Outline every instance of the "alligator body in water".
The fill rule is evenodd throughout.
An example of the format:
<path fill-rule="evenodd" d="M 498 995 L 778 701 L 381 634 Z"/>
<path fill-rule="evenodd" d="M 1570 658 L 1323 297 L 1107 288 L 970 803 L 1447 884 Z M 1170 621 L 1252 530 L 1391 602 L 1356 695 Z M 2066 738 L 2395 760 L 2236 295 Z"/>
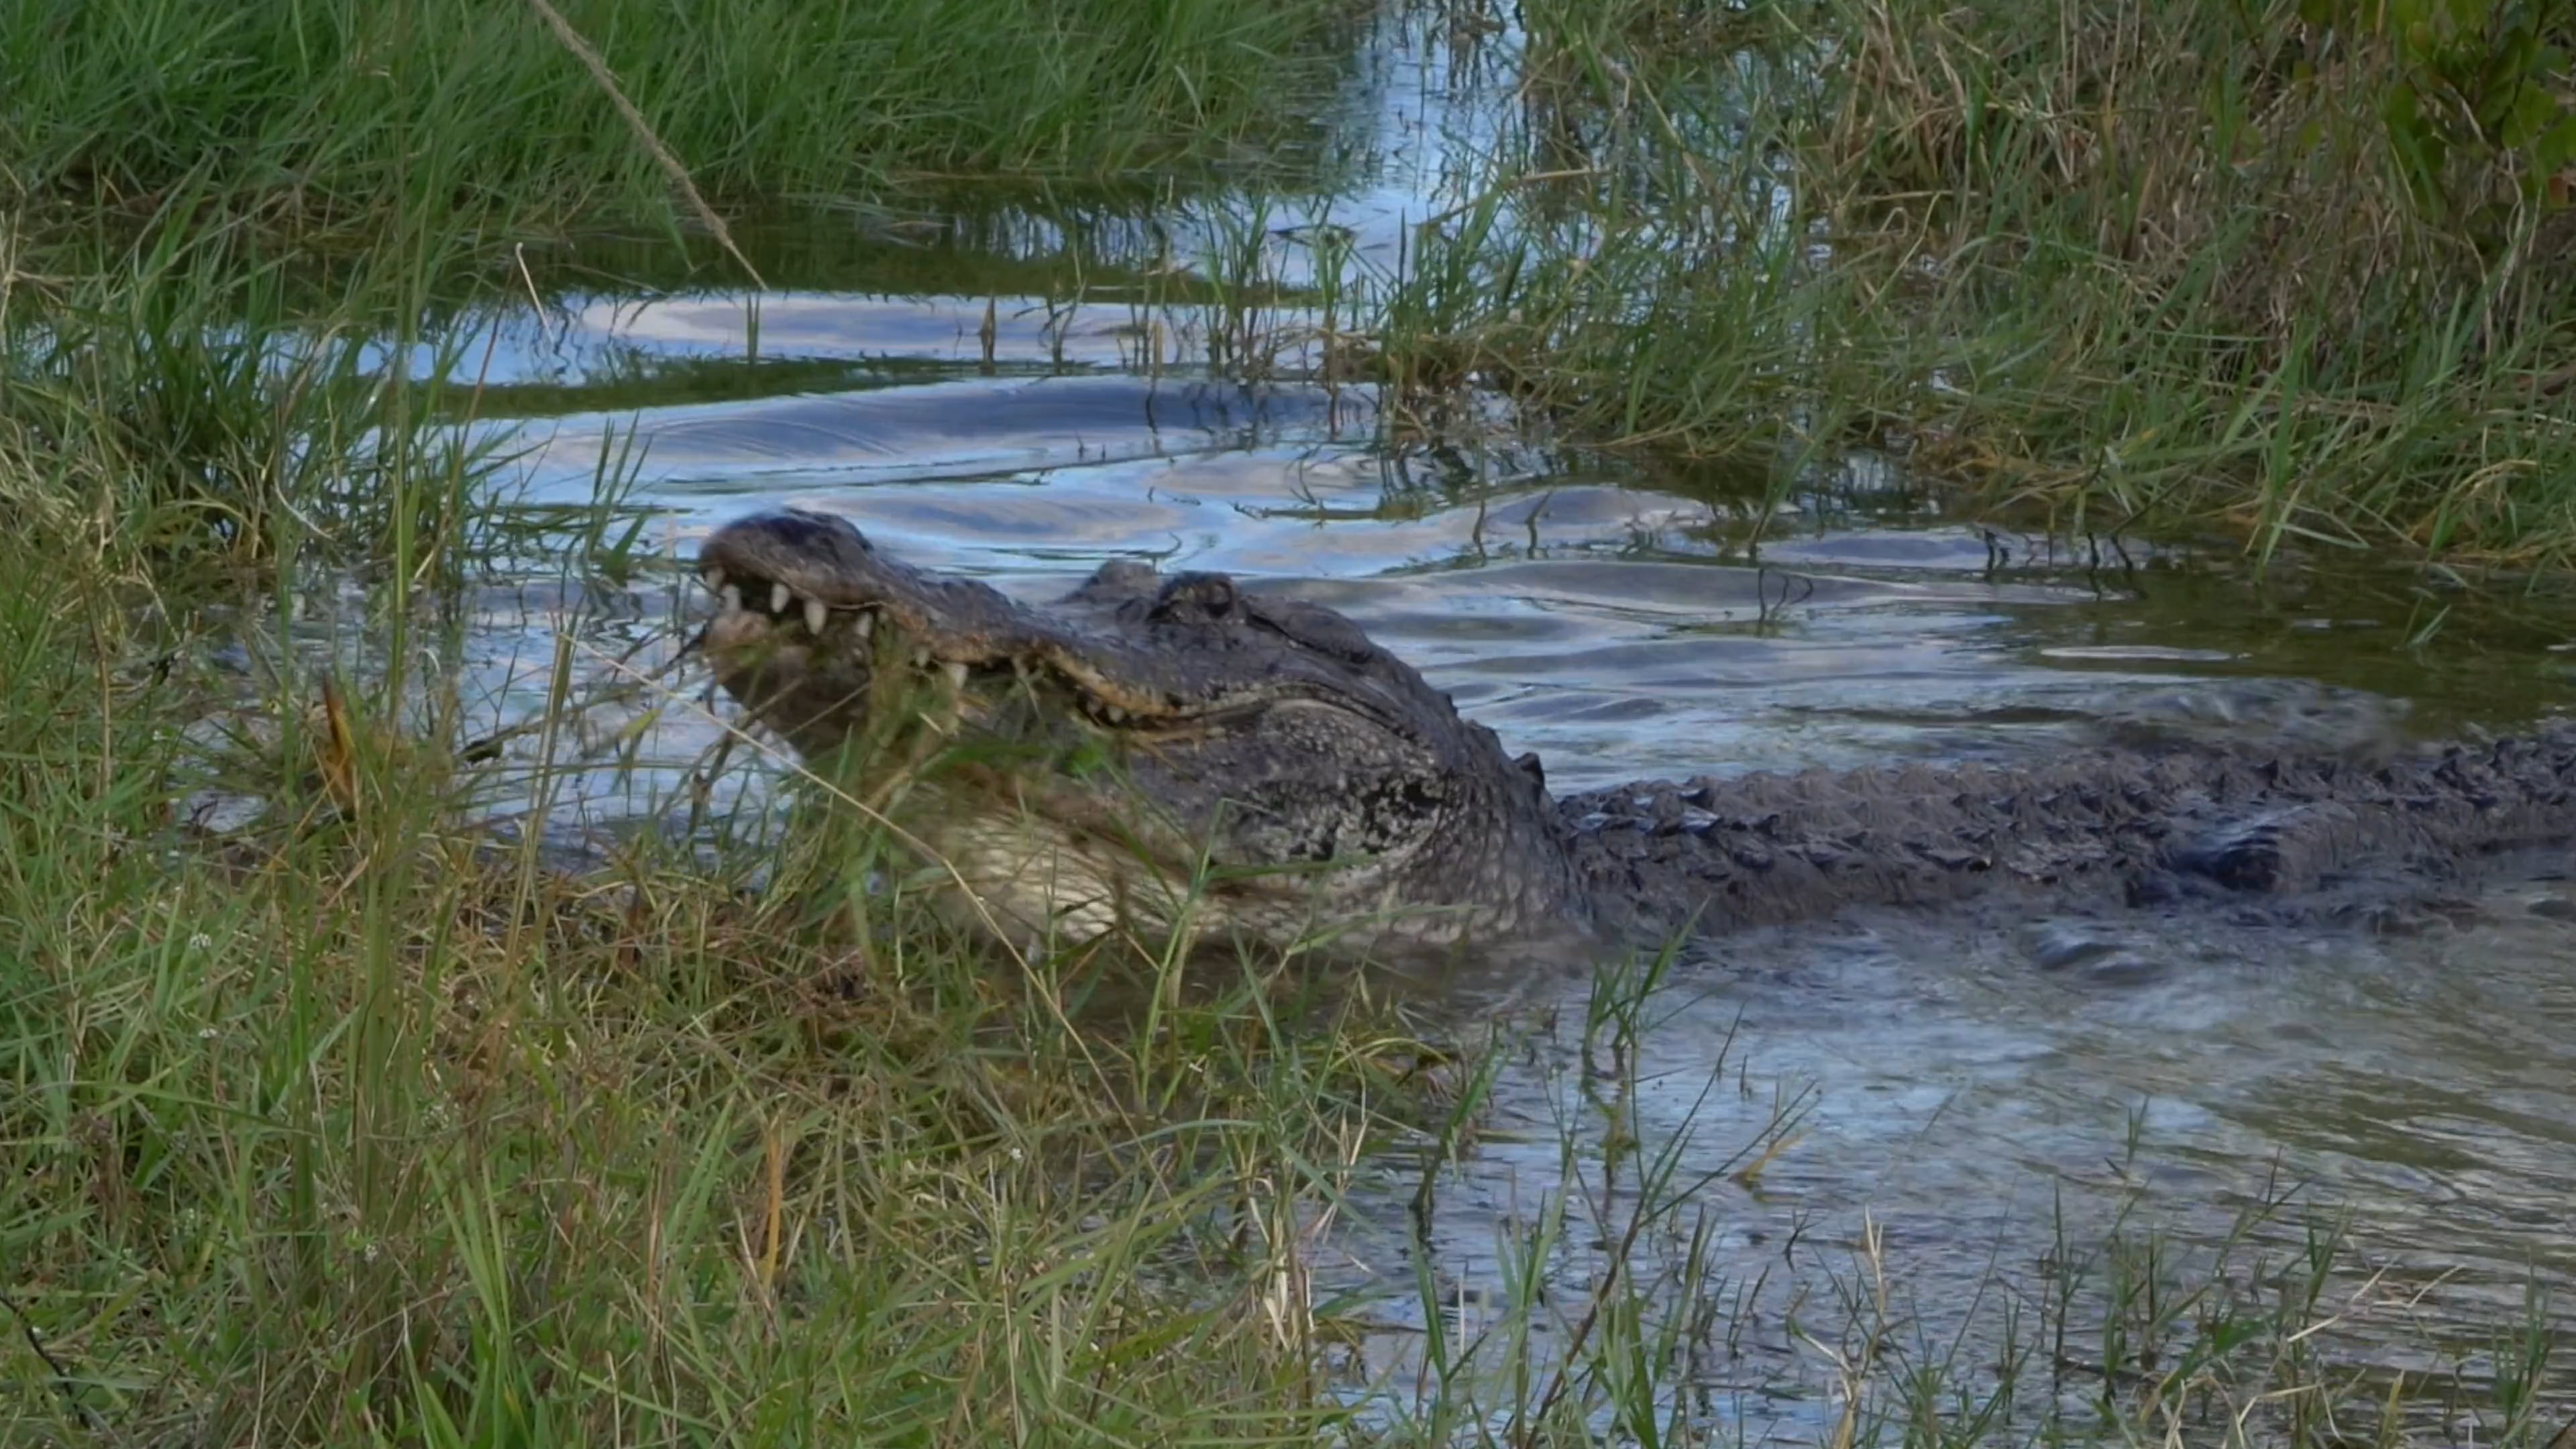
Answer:
<path fill-rule="evenodd" d="M 1341 930 L 1379 948 L 1570 931 L 1618 937 L 1791 923 L 1862 905 L 1909 906 L 2011 891 L 2050 905 L 2221 906 L 2272 917 L 2379 907 L 2435 894 L 2505 851 L 2563 844 L 2576 834 L 2576 722 L 2488 745 L 2457 744 L 2375 763 L 2211 745 L 2103 750 L 2024 767 L 1926 765 L 1653 782 L 1553 797 L 1535 755 L 1517 756 L 1338 612 L 1205 573 L 1170 574 L 1116 561 L 1050 608 L 1029 608 L 982 584 L 901 564 L 840 519 L 792 510 L 734 521 L 705 542 L 698 564 L 721 603 L 702 639 L 724 690 L 815 762 L 862 740 L 881 770 L 922 762 L 905 824 L 955 869 L 991 925 L 1022 939 L 1173 926 L 1186 901 L 1200 930 L 1277 941 Z"/>

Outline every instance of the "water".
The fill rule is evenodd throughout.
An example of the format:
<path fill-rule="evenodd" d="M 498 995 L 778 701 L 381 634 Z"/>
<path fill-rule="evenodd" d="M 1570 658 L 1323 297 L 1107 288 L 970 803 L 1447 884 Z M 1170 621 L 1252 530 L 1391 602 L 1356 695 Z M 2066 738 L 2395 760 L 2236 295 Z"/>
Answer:
<path fill-rule="evenodd" d="M 1042 599 L 1111 557 L 1235 573 L 1304 592 L 1350 614 L 1568 789 L 1643 777 L 1915 759 L 2021 759 L 2150 732 L 2196 732 L 2374 750 L 2420 734 L 2511 724 L 2572 701 L 2561 623 L 2409 579 L 2291 566 L 2256 571 L 2223 554 L 1993 532 L 1947 514 L 1874 459 L 1804 479 L 1784 502 L 1730 478 L 1648 471 L 1494 434 L 1436 447 L 1403 443 L 1372 389 L 1213 375 L 1203 362 L 1214 313 L 1151 272 L 1252 211 L 1205 203 L 1089 229 L 1031 214 L 894 239 L 813 222 L 745 231 L 788 284 L 756 301 L 728 290 L 555 292 L 547 310 L 473 318 L 495 343 L 476 425 L 526 450 L 512 481 L 527 501 L 581 505 L 625 463 L 671 569 L 589 597 L 575 627 L 579 673 L 601 680 L 621 652 L 667 655 L 692 538 L 739 513 L 785 505 L 843 513 L 898 555 Z M 2465 929 L 2412 939 L 2092 924 L 2077 950 L 2048 922 L 1892 916 L 1716 943 L 1679 963 L 1634 1050 L 1633 1125 L 1651 1149 L 1678 1140 L 1681 1177 L 1725 1169 L 1791 1108 L 1794 1134 L 1751 1180 L 1719 1174 L 1693 1195 L 1712 1278 L 1750 1293 L 1748 1345 L 1704 1375 L 1713 1418 L 1792 1435 L 1817 1430 L 1827 1372 L 1781 1316 L 1841 1276 L 1873 1222 L 1911 1334 L 1931 1344 L 1992 1316 L 1980 1284 L 2041 1281 L 2052 1245 L 2152 1227 L 2206 1267 L 2255 1205 L 2292 1198 L 2247 1238 L 2294 1257 L 2312 1204 L 2350 1215 L 2359 1295 L 2332 1343 L 2354 1365 L 2421 1369 L 2431 1346 L 2520 1323 L 2526 1284 L 2576 1282 L 2576 950 L 2555 884 L 2508 883 Z M 1601 1136 L 1570 1024 L 1505 1072 L 1483 1143 L 1442 1176 L 1429 1267 L 1461 1304 L 1504 1296 L 1503 1241 L 1586 1175 L 1557 1145 Z M 1358 191 L 1269 213 L 1275 228 L 1330 217 L 1369 255 L 1469 193 L 1456 151 L 1488 133 L 1492 100 L 1449 51 L 1391 45 L 1345 99 L 1377 157 Z M 1417 1167 L 1390 1158 L 1318 1265 L 1321 1279 L 1370 1303 L 1369 1363 L 1414 1362 L 1419 1314 L 1404 1223 Z M 534 715 L 572 599 L 511 586 L 484 594 L 468 666 L 497 722 Z M 1451 983 L 1457 1000 L 1581 1022 L 1593 980 L 1572 966 L 1556 976 Z M 614 828 L 637 809 L 624 779 L 558 801 L 558 826 Z M 676 769 L 716 731 L 676 704 L 646 751 Z M 1579 1302 L 1598 1253 L 1567 1247 L 1550 1267 L 1560 1293 Z M 1287 285 L 1304 277 L 1305 243 L 1272 236 L 1262 265 Z"/>

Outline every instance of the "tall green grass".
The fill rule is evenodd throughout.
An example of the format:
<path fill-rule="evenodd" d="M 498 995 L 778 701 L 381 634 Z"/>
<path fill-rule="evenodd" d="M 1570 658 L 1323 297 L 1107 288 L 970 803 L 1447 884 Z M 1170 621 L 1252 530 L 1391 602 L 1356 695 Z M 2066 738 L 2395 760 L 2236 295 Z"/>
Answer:
<path fill-rule="evenodd" d="M 2576 297 L 2564 284 L 2576 222 L 2555 179 L 2560 151 L 2513 147 L 2509 131 L 2452 153 L 2433 193 L 2420 184 L 2416 152 L 2386 118 L 2390 96 L 2424 79 L 2408 45 L 2324 6 L 2067 6 L 2044 28 L 2018 6 L 1945 9 L 1875 0 L 1825 11 L 1851 44 L 1832 119 L 1806 153 L 1850 266 L 1892 283 L 1911 265 L 1920 277 L 1897 309 L 1918 390 L 1900 419 L 1940 430 L 1927 459 L 2119 515 L 2147 506 L 2231 517 L 2266 550 L 2285 540 L 2340 546 L 2396 545 L 2565 567 L 2576 536 L 2576 413 L 2564 398 Z M 2516 87 L 2546 115 L 2576 107 L 2564 56 L 2491 84 Z M 2505 21 L 2509 7 L 2462 6 L 2451 14 L 2470 25 Z M 2540 24 L 2576 36 L 2576 14 L 2533 8 Z M 2464 79 L 2440 104 L 2474 110 L 2479 85 Z M 1893 348 L 1892 329 L 1863 324 L 1859 345 Z"/>
<path fill-rule="evenodd" d="M 126 212 L 193 182 L 276 228 L 377 240 L 396 225 L 500 231 L 662 213 L 669 181 L 634 140 L 607 95 L 526 3 L 317 0 L 274 6 L 201 6 L 157 0 L 7 0 L 0 13 L 0 199 L 59 218 L 72 209 Z M 646 6 L 576 0 L 558 7 L 702 190 L 721 199 L 868 196 L 925 176 L 1080 185 L 1199 167 L 1312 167 L 1309 119 L 1342 63 L 1331 41 L 1357 8 L 1343 0 L 1244 6 L 1201 0 L 903 0 L 890 4 L 814 4 L 799 0 L 663 0 Z"/>
<path fill-rule="evenodd" d="M 1381 300 L 1385 374 L 1420 394 L 1472 379 L 1508 388 L 1573 437 L 1766 465 L 1783 486 L 1856 446 L 1898 454 L 1918 478 L 2074 526 L 2216 525 L 2267 551 L 2286 542 L 2562 567 L 2576 559 L 2576 423 L 2566 359 L 2576 339 L 2576 222 L 2559 142 L 2517 130 L 2449 144 L 2428 172 L 2423 134 L 2389 120 L 2386 98 L 2413 85 L 2462 116 L 2484 92 L 2433 63 L 2478 53 L 2476 23 L 2569 28 L 2565 7 L 2455 6 L 2442 23 L 2472 27 L 2451 42 L 2382 34 L 2368 7 L 1976 3 L 1840 0 L 1723 12 L 1662 0 L 1579 5 L 1530 0 L 1517 117 L 1496 138 L 1471 204 L 1427 221 L 1402 267 L 1359 280 Z M 2485 87 L 2576 139 L 2576 91 L 2563 52 L 2544 49 Z"/>
<path fill-rule="evenodd" d="M 578 878 L 467 830 L 453 739 L 355 732 L 296 737 L 309 679 L 265 703 L 288 728 L 272 771 L 227 782 L 271 800 L 269 824 L 225 842 L 196 842 L 172 821 L 172 782 L 194 767 L 184 727 L 232 700 L 189 637 L 122 641 L 90 573 L 37 543 L 43 531 L 0 544 L 0 656 L 13 696 L 0 721 L 0 1247 L 11 1318 L 0 1354 L 9 1441 L 406 1444 L 1302 1441 L 1331 1407 L 1307 1389 L 1303 1297 L 1282 1293 L 1311 1207 L 1333 1201 L 1359 1144 L 1408 1115 L 1368 1014 L 1297 1021 L 1271 967 L 1168 996 L 1157 987 L 1175 963 L 1052 962 L 1026 975 L 995 971 L 902 901 L 863 936 L 804 924 L 796 903 L 847 888 L 840 855 L 803 836 L 714 873 L 660 856 Z M 1145 1022 L 1085 998 L 1123 979 L 1166 1004 Z M 746 873 L 767 865 L 765 891 L 746 905 Z"/>

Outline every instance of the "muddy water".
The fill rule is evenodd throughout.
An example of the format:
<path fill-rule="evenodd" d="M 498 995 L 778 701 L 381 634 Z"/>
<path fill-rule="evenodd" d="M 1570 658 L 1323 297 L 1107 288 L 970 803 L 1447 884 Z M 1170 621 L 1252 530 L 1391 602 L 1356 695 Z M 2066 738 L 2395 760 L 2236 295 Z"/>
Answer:
<path fill-rule="evenodd" d="M 1494 439 L 1438 449 L 1388 443 L 1371 389 L 1231 379 L 1205 366 L 1206 308 L 1160 302 L 1134 249 L 1070 303 L 1067 225 L 1031 220 L 924 239 L 800 238 L 826 259 L 756 303 L 728 291 L 559 293 L 545 313 L 485 319 L 497 343 L 478 424 L 526 450 L 514 481 L 530 501 L 586 505 L 602 472 L 625 471 L 669 558 L 726 517 L 786 504 L 846 514 L 893 552 L 1043 599 L 1112 557 L 1239 573 L 1351 613 L 1517 749 L 1539 750 L 1560 788 L 1676 774 L 1925 759 L 2021 759 L 2148 733 L 2288 739 L 2327 748 L 2383 750 L 2428 733 L 2504 726 L 2576 702 L 2561 623 L 2401 579 L 2275 569 L 2144 545 L 1999 534 L 1944 515 L 1866 459 L 1775 502 L 1717 479 L 1652 474 Z M 1702 1285 L 1748 1324 L 1735 1350 L 1696 1373 L 1717 1418 L 1798 1435 L 1820 1427 L 1830 1374 L 1791 1323 L 1832 1342 L 1843 1320 L 1821 1304 L 1874 1224 L 1909 1342 L 2004 1341 L 1992 1281 L 2041 1282 L 2059 1236 L 2096 1251 L 2111 1231 L 2168 1234 L 2178 1271 L 2215 1262 L 2232 1236 L 2289 1254 L 2320 1211 L 2349 1216 L 2360 1296 L 2333 1342 L 2351 1362 L 2420 1370 L 2503 1332 L 2522 1322 L 2527 1281 L 2576 1287 L 2576 948 L 2558 882 L 2506 881 L 2465 928 L 2415 939 L 1900 914 L 1726 942 L 1687 955 L 1647 1012 L 1624 1095 L 1585 1071 L 1577 1040 L 1595 979 L 1581 968 L 1435 986 L 1477 1011 L 1499 1000 L 1557 1029 L 1505 1070 L 1478 1146 L 1442 1173 L 1427 1249 L 1452 1334 L 1506 1296 L 1503 1245 L 1568 1187 L 1597 1192 L 1604 1099 L 1690 1180 L 1784 1137 L 1757 1176 L 1707 1181 L 1685 1215 L 1712 1224 Z M 1404 220 L 1455 202 L 1436 155 L 1447 75 L 1437 58 L 1360 96 L 1388 148 L 1367 188 L 1272 223 L 1332 216 L 1366 249 L 1390 247 Z M 1418 1163 L 1372 1164 L 1353 1217 L 1319 1256 L 1319 1280 L 1359 1295 L 1373 1362 L 1419 1361 L 1407 1212 Z M 487 599 L 476 659 L 505 716 L 540 707 L 560 610 L 506 590 Z M 585 662 L 652 641 L 687 604 L 648 581 L 578 625 Z M 1551 1262 L 1559 1333 L 1600 1261 L 1581 1228 Z M 676 766 L 714 732 L 680 710 L 652 738 L 651 756 Z M 634 799 L 605 788 L 570 813 L 612 824 Z M 1267 243 L 1274 277 L 1295 280 L 1301 243 Z M 1185 237 L 1214 226 L 1204 214 L 1161 218 Z"/>

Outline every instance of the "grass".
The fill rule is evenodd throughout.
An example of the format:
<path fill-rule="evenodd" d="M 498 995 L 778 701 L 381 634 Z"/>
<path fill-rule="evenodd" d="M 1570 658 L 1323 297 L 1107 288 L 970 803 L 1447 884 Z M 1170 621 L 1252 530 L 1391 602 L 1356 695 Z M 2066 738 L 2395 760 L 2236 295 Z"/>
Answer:
<path fill-rule="evenodd" d="M 2576 82 L 2567 70 L 2568 8 L 2457 5 L 2436 28 L 2390 35 L 2386 9 L 2182 0 L 2151 6 L 1838 0 L 1720 12 L 1664 0 L 1582 4 L 1525 3 L 1519 105 L 1491 142 L 1469 203 L 1425 223 L 1400 268 L 1364 269 L 1347 284 L 1373 296 L 1384 375 L 1412 391 L 1423 413 L 1462 380 L 1507 389 L 1567 436 L 1686 459 L 1754 459 L 1790 483 L 1855 449 L 1878 450 L 1984 507 L 2046 513 L 2062 525 L 2219 528 L 2267 554 L 2285 544 L 2562 569 L 2576 556 L 2576 414 L 2566 404 L 2576 304 L 2558 280 L 2576 242 Z M 2535 118 L 2519 130 L 2391 120 L 2381 102 L 2400 89 L 2441 97 L 2447 118 L 2520 105 Z M 2453 73 L 2497 45 L 2480 80 Z"/>
<path fill-rule="evenodd" d="M 1310 1206 L 1330 1203 L 1365 1135 L 1403 1122 L 1382 1010 L 1294 1021 L 1298 989 L 1274 967 L 1165 999 L 1168 965 L 1060 960 L 1001 976 L 902 900 L 858 933 L 808 923 L 799 907 L 846 886 L 823 833 L 738 851 L 723 871 L 645 852 L 578 879 L 467 826 L 479 802 L 448 712 L 390 731 L 373 699 L 316 720 L 307 676 L 256 702 L 284 729 L 265 765 L 221 780 L 270 802 L 266 821 L 214 848 L 171 831 L 172 795 L 207 765 L 185 728 L 239 697 L 186 626 L 120 640 L 101 580 L 39 524 L 8 544 L 0 649 L 13 689 L 0 738 L 0 1131 L 11 1161 L 0 1204 L 13 1336 L 0 1362 L 12 1442 L 877 1442 L 1303 1440 L 1321 1413 L 1290 1332 L 1304 1303 L 1265 1299 Z M 1123 981 L 1152 986 L 1153 1012 L 1087 1000 Z M 318 413 L 371 394 L 323 384 L 309 392 Z M 503 780 L 538 798 L 556 782 L 543 768 Z"/>
<path fill-rule="evenodd" d="M 505 236 L 673 214 L 670 178 L 535 5 L 416 0 L 386 6 L 346 0 L 251 8 L 7 0 L 0 22 L 0 201 L 61 227 L 147 212 L 182 188 L 309 244 L 447 238 L 487 229 Z M 1244 7 L 1199 0 L 1010 0 L 815 6 L 796 0 L 668 0 L 648 6 L 570 2 L 559 9 L 698 188 L 715 198 L 872 197 L 932 177 L 1078 187 L 1200 170 L 1313 173 L 1308 115 L 1339 64 L 1330 42 L 1354 11 L 1341 0 Z"/>
<path fill-rule="evenodd" d="M 498 798 L 543 804 L 566 784 L 550 747 L 583 693 L 567 643 L 545 716 L 491 760 L 452 681 L 458 590 L 503 545 L 545 541 L 574 580 L 648 573 L 612 474 L 581 517 L 519 515 L 486 489 L 494 464 L 443 427 L 481 405 L 470 339 L 427 370 L 381 366 L 449 314 L 495 237 L 672 215 L 668 180 L 533 14 L 508 6 L 14 5 L 0 29 L 0 868 L 0 1443 L 1696 1443 L 1775 1423 L 1832 1445 L 2106 1442 L 2543 1445 L 2553 1358 L 2545 1303 L 2484 1341 L 2425 1340 L 2413 1379 L 2355 1370 L 2329 1352 L 2365 1318 L 2402 1318 L 2344 1241 L 2267 1197 L 2229 1243 L 2185 1250 L 2140 1216 L 2066 1220 L 2041 1262 L 1998 1261 L 1976 1301 L 1919 1313 L 1880 1232 L 1864 1228 L 1815 1270 L 1732 1282 L 1711 1249 L 1729 1199 L 1795 1146 L 1798 1098 L 1713 1161 L 1645 1112 L 1637 1046 L 1670 984 L 1668 956 L 1600 972 L 1564 1042 L 1539 1023 L 1463 1039 L 1410 1018 L 1375 978 L 1298 959 L 1183 962 L 1149 948 L 1008 962 L 973 948 L 921 900 L 853 894 L 851 822 L 825 807 L 701 858 L 645 834 L 575 875 L 524 836 L 476 828 Z M 2194 505 L 2193 480 L 2343 461 L 2394 488 L 2398 432 L 2297 426 L 2349 376 L 2263 331 L 2267 311 L 2192 304 L 2252 371 L 2183 385 L 2203 334 L 2158 327 L 2103 252 L 2062 251 L 2101 200 L 2063 176 L 2008 193 L 2031 156 L 1939 143 L 1911 163 L 1875 148 L 1893 121 L 1838 112 L 1754 62 L 1696 81 L 1681 57 L 1780 35 L 1781 16 L 1531 2 L 1531 97 L 1545 127 L 1504 147 L 1490 188 L 1391 278 L 1330 279 L 1327 330 L 1356 322 L 1416 405 L 1481 372 L 1573 432 L 1693 453 L 1787 447 L 1795 458 L 1926 423 L 1916 457 L 2057 499 Z M 933 172 L 1063 183 L 1296 158 L 1338 8 L 1097 5 L 704 6 L 565 9 L 710 198 L 853 197 Z M 1405 1192 L 1429 1215 L 1490 1129 L 1483 1093 L 1511 1061 L 1564 1071 L 1559 1190 L 1502 1229 L 1500 1300 L 1477 1331 L 1418 1244 L 1412 1332 L 1316 1291 L 1320 1243 Z M 2454 332 L 2409 343 L 2362 272 L 2336 333 L 2431 373 L 2413 443 L 2450 458 L 2465 402 L 2540 355 L 2551 303 L 2519 293 L 2467 367 Z M 360 639 L 253 686 L 219 661 L 351 583 Z M 1772 221 L 1794 166 L 1816 166 L 1851 234 L 1821 268 Z M 2105 428 L 2218 440 L 2112 477 L 2059 478 Z M 222 841 L 176 827 L 172 804 L 209 769 L 266 814 Z M 1855 49 L 1851 64 L 1919 78 L 1873 103 L 1943 114 L 1924 89 L 1971 53 Z M 1280 314 L 1238 297 L 1210 331 L 1234 367 Z M 1915 254 L 1949 264 L 1880 311 L 1840 310 Z M 1808 15 L 1928 48 L 1950 34 L 1888 11 Z M 2098 316 L 2070 357 L 2027 350 L 2039 316 Z M 238 711 L 265 723 L 249 749 L 208 760 L 202 725 Z M 2144 412 L 2078 409 L 2088 366 L 2127 382 Z M 1962 357 L 1991 357 L 1973 399 L 1910 387 Z M 1395 1341 L 1403 1375 L 1358 1373 L 1351 1338 Z M 2505 489 L 2528 538 L 2545 553 L 2550 499 Z M 1951 187 L 1907 233 L 1887 199 Z M 2506 548 L 2488 522 L 2424 546 Z M 2559 447 L 2545 417 L 2498 447 Z"/>
<path fill-rule="evenodd" d="M 2576 439 L 2555 396 L 2576 313 L 2554 276 L 2571 234 L 2554 182 L 2525 199 L 2511 174 L 2531 159 L 2505 151 L 2451 168 L 2455 189 L 2496 198 L 2475 208 L 2411 196 L 2402 151 L 2368 102 L 2406 79 L 2402 47 L 2271 11 L 2180 4 L 2127 20 L 2107 9 L 2070 8 L 2055 33 L 2003 47 L 2004 12 L 1966 10 L 1944 25 L 1931 14 L 1884 4 L 1853 16 L 1865 39 L 1833 125 L 1819 141 L 1820 168 L 1842 187 L 1831 207 L 1863 258 L 1933 257 L 1944 263 L 1922 302 L 1935 341 L 1917 376 L 1947 371 L 1973 407 L 1911 410 L 1913 423 L 1950 423 L 1940 444 L 2031 486 L 2125 513 L 2143 502 L 2235 517 L 2266 550 L 2291 537 L 2329 544 L 2393 543 L 2563 567 L 2576 521 L 2576 498 L 2566 491 Z M 2530 86 L 2576 103 L 2562 65 Z M 1978 51 L 1999 59 L 1962 70 Z"/>

